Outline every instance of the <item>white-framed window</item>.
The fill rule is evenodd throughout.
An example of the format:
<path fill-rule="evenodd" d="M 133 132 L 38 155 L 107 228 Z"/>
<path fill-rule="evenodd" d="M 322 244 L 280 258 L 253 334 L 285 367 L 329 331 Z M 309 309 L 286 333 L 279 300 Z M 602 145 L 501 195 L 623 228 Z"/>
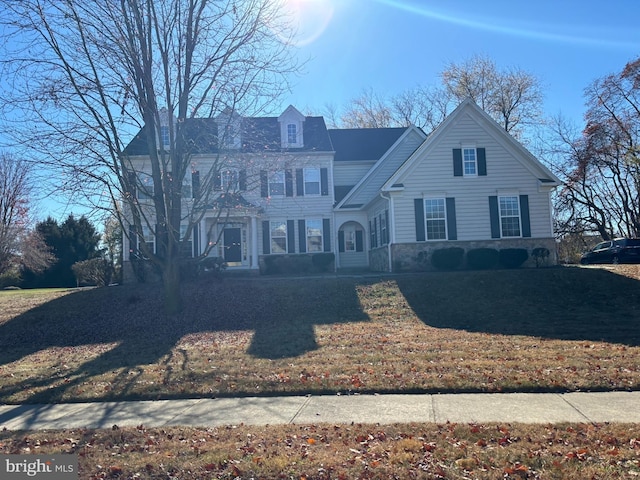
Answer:
<path fill-rule="evenodd" d="M 321 191 L 320 192 L 321 177 L 319 168 L 305 168 L 303 173 L 304 177 L 304 191 L 305 195 L 320 195 Z"/>
<path fill-rule="evenodd" d="M 152 199 L 154 195 L 154 185 L 153 180 L 151 175 L 144 173 L 138 173 L 138 184 L 137 193 L 138 199 Z"/>
<path fill-rule="evenodd" d="M 462 147 L 463 167 L 463 172 L 464 176 L 477 176 L 477 153 L 475 147 Z"/>
<path fill-rule="evenodd" d="M 237 170 L 230 169 L 226 169 L 220 172 L 221 187 L 223 191 L 233 192 L 238 190 L 238 183 L 239 175 Z"/>
<path fill-rule="evenodd" d="M 150 227 L 146 225 L 142 225 L 143 238 L 141 239 L 141 243 L 143 242 L 146 244 L 147 248 L 150 253 L 155 253 L 155 237 L 154 233 Z M 139 244 L 138 248 L 142 255 L 145 255 L 145 253 L 142 249 L 141 245 Z"/>
<path fill-rule="evenodd" d="M 180 252 L 182 257 L 190 258 L 194 256 L 193 247 L 193 239 L 194 229 L 188 241 L 184 241 L 186 235 L 187 229 L 187 225 L 180 225 Z"/>
<path fill-rule="evenodd" d="M 168 125 L 161 125 L 160 128 L 160 142 L 162 147 L 166 148 L 170 146 L 170 130 Z"/>
<path fill-rule="evenodd" d="M 444 198 L 429 198 L 425 200 L 425 216 L 426 238 L 428 240 L 447 240 L 446 217 L 446 203 Z"/>
<path fill-rule="evenodd" d="M 306 220 L 306 239 L 307 247 L 306 251 L 310 253 L 315 252 L 323 252 L 323 224 L 322 220 Z"/>
<path fill-rule="evenodd" d="M 182 197 L 184 199 L 188 199 L 193 197 L 192 192 L 192 187 L 191 180 L 185 176 L 183 180 L 181 191 Z"/>
<path fill-rule="evenodd" d="M 285 196 L 285 171 L 278 171 L 271 174 L 269 178 L 268 184 L 269 196 Z"/>
<path fill-rule="evenodd" d="M 223 144 L 225 148 L 239 148 L 239 129 L 237 125 L 231 123 L 224 126 L 224 133 Z"/>
<path fill-rule="evenodd" d="M 287 127 L 287 142 L 290 144 L 297 144 L 297 125 L 295 124 L 288 124 Z"/>
<path fill-rule="evenodd" d="M 276 254 L 282 254 L 287 253 L 287 221 L 271 221 L 270 224 L 271 252 L 271 253 Z"/>
<path fill-rule="evenodd" d="M 356 252 L 356 233 L 355 228 L 344 228 L 344 252 Z"/>
<path fill-rule="evenodd" d="M 500 220 L 501 236 L 504 237 L 521 237 L 521 226 L 519 200 L 519 196 L 515 195 L 513 196 L 500 196 L 498 199 Z"/>
<path fill-rule="evenodd" d="M 382 211 L 378 217 L 378 223 L 380 231 L 380 245 L 384 245 L 388 244 L 387 227 L 387 215 L 386 211 Z"/>

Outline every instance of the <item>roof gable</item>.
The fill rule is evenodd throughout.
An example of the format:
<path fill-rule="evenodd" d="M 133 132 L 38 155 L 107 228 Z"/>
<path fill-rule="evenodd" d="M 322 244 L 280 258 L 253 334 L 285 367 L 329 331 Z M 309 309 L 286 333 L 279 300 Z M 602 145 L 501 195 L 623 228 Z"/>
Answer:
<path fill-rule="evenodd" d="M 492 136 L 508 150 L 512 152 L 515 159 L 521 162 L 523 166 L 542 182 L 552 186 L 560 184 L 560 180 L 519 142 L 508 133 L 471 99 L 467 98 L 431 133 L 427 139 L 413 154 L 385 183 L 382 187 L 383 192 L 394 189 L 394 185 L 402 184 L 415 163 L 433 148 L 439 141 L 464 115 L 468 115 L 480 124 L 488 134 Z"/>
<path fill-rule="evenodd" d="M 377 194 L 381 187 L 389 177 L 422 143 L 426 137 L 425 133 L 419 128 L 413 126 L 411 127 L 403 128 L 403 133 L 377 160 L 377 161 L 364 176 L 336 206 L 336 208 L 354 208 L 354 206 L 361 207 L 367 205 Z"/>

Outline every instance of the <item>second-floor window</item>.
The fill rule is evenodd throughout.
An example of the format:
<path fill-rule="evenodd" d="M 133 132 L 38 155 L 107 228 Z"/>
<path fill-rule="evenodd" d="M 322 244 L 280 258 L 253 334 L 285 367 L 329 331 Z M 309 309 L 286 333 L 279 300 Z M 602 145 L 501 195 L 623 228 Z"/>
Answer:
<path fill-rule="evenodd" d="M 320 195 L 320 185 L 321 181 L 320 176 L 320 168 L 304 168 L 304 191 L 305 195 Z"/>
<path fill-rule="evenodd" d="M 278 171 L 271 174 L 269 178 L 268 185 L 268 192 L 269 196 L 285 196 L 285 171 Z"/>
<path fill-rule="evenodd" d="M 154 195 L 154 184 L 151 175 L 143 173 L 138 173 L 138 199 L 152 199 Z"/>
<path fill-rule="evenodd" d="M 239 178 L 237 170 L 223 170 L 221 173 L 221 186 L 223 191 L 233 192 L 238 190 L 238 178 Z"/>

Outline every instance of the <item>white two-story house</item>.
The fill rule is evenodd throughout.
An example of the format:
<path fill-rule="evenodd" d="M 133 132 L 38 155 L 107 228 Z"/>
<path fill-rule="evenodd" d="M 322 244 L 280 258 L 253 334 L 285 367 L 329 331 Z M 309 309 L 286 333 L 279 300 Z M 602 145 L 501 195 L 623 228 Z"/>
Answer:
<path fill-rule="evenodd" d="M 216 118 L 188 120 L 195 144 L 203 144 L 193 154 L 191 175 L 184 186 L 185 208 L 205 209 L 183 253 L 187 256 L 207 255 L 223 258 L 229 268 L 268 272 L 275 259 L 310 259 L 319 254 L 330 260 L 329 270 L 364 269 L 379 271 L 407 271 L 425 268 L 416 259 L 436 249 L 457 246 L 467 250 L 479 247 L 549 249 L 555 262 L 551 193 L 560 180 L 469 99 L 463 103 L 429 136 L 418 127 L 370 129 L 327 129 L 322 117 L 306 117 L 290 105 L 279 117 L 247 118 L 228 112 Z M 148 157 L 142 131 L 124 151 L 137 174 L 137 195 L 141 202 L 149 198 Z M 188 198 L 204 187 L 213 193 L 205 205 L 190 205 Z M 215 161 L 220 167 L 214 178 L 204 183 L 199 172 L 209 171 Z M 137 248 L 135 240 L 124 239 L 124 251 L 136 254 Z M 153 243 L 152 230 L 147 227 L 143 241 Z"/>

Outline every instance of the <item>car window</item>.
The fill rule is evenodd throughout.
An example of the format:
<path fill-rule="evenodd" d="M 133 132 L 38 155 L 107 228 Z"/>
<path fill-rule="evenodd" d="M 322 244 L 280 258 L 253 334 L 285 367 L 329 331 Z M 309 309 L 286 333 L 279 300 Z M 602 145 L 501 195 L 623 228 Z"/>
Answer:
<path fill-rule="evenodd" d="M 593 249 L 593 251 L 596 251 L 605 249 L 609 247 L 611 243 L 612 242 L 603 242 L 601 243 L 596 245 Z"/>
<path fill-rule="evenodd" d="M 639 247 L 640 245 L 640 239 L 626 239 L 625 238 L 624 243 L 626 246 L 635 247 Z"/>

